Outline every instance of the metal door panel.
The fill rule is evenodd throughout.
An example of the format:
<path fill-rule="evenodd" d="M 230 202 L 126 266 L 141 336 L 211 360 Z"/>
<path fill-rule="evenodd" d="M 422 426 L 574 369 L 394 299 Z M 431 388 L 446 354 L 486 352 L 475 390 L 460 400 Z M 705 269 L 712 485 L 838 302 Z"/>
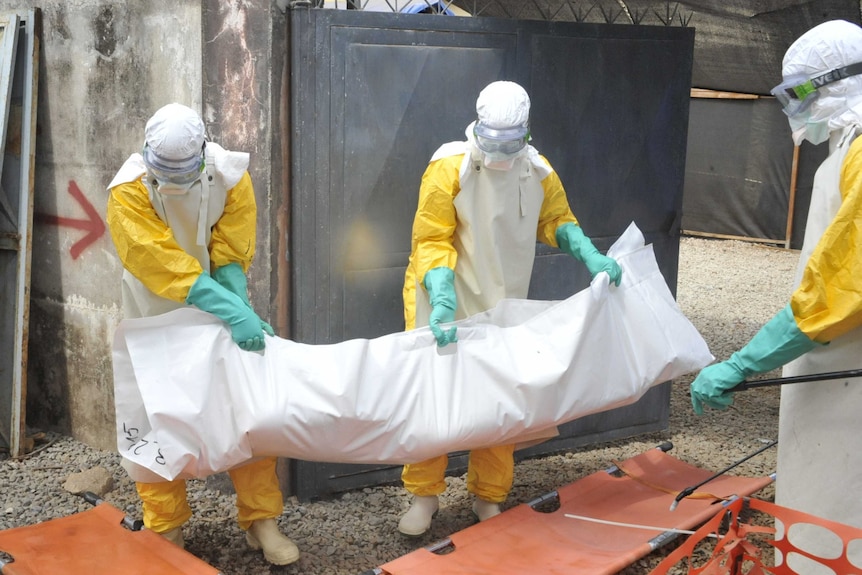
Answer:
<path fill-rule="evenodd" d="M 344 167 L 333 171 L 332 187 L 344 190 L 340 203 L 332 204 L 330 241 L 347 248 L 343 260 L 333 260 L 333 274 L 344 273 L 344 291 L 331 293 L 330 305 L 332 332 L 339 340 L 380 335 L 404 329 L 402 316 L 390 312 L 400 308 L 400 289 L 391 289 L 403 282 L 404 267 L 409 256 L 411 219 L 403 217 L 415 208 L 416 194 L 421 176 L 413 164 L 414 158 L 430 158 L 429 144 L 462 138 L 458 132 L 439 130 L 427 123 L 427 111 L 438 106 L 444 115 L 449 107 L 436 99 L 439 95 L 432 84 L 448 74 L 455 59 L 468 62 L 467 69 L 482 68 L 495 77 L 503 72 L 507 49 L 515 48 L 511 38 L 485 38 L 489 42 L 499 41 L 500 46 L 468 48 L 469 54 L 462 54 L 463 47 L 434 46 L 436 33 L 378 33 L 373 36 L 375 44 L 367 44 L 367 32 L 342 36 L 345 58 L 333 63 L 333 74 L 343 74 L 346 97 L 341 101 L 345 107 L 363 106 L 362 112 L 351 114 L 336 108 L 333 118 L 333 130 L 343 135 L 332 147 L 331 165 Z M 451 80 L 468 93 L 481 89 L 475 78 L 457 77 Z M 400 190 L 391 188 L 396 183 L 412 183 Z"/>
<path fill-rule="evenodd" d="M 663 274 L 675 288 L 693 34 L 689 29 L 371 13 L 356 11 L 294 10 L 291 14 L 292 141 L 292 338 L 309 343 L 330 343 L 358 337 L 374 337 L 403 329 L 401 291 L 410 245 L 410 233 L 422 174 L 435 148 L 448 141 L 463 140 L 465 127 L 475 118 L 475 98 L 483 86 L 496 79 L 512 79 L 527 87 L 534 105 L 531 120 L 535 146 L 552 162 L 566 187 L 572 207 L 599 249 L 605 250 L 634 219 L 654 246 Z M 565 424 L 561 436 L 518 455 L 535 455 L 664 428 L 669 412 L 669 385 L 657 387 L 635 405 Z M 398 481 L 400 466 L 342 465 L 296 461 L 294 467 L 295 493 L 304 500 L 367 485 Z M 588 284 L 585 267 L 555 249 L 539 244 L 529 297 L 560 300 Z M 467 457 L 458 453 L 450 458 L 450 472 L 463 471 Z"/>
<path fill-rule="evenodd" d="M 686 53 L 679 50 L 679 39 L 655 37 L 656 27 L 583 25 L 580 28 L 602 30 L 628 28 L 628 37 L 607 38 L 599 34 L 589 38 L 533 37 L 531 97 L 536 114 L 533 126 L 538 148 L 552 161 L 568 191 L 573 210 L 593 237 L 604 238 L 618 235 L 636 215 L 639 227 L 646 231 L 666 228 L 668 216 L 679 210 L 678 199 L 671 193 L 664 193 L 660 186 L 674 188 L 682 184 L 685 150 L 660 150 L 656 146 L 685 139 L 688 102 L 686 81 L 678 71 L 686 65 Z M 576 67 L 555 55 L 574 54 L 577 61 Z M 587 190 L 588 184 L 600 188 Z M 679 33 L 684 29 L 668 29 Z"/>
<path fill-rule="evenodd" d="M 0 111 L 3 115 L 0 127 L 0 153 L 5 149 L 9 110 L 15 66 L 18 41 L 19 20 L 17 14 L 7 13 L 0 13 Z M 0 156 L 0 171 L 2 171 L 3 158 Z"/>
<path fill-rule="evenodd" d="M 4 190 L 0 190 L 0 355 L 0 441 L 1 445 L 17 456 L 21 399 L 17 323 L 17 286 L 19 233 L 18 229 L 17 190 Z M 3 13 L 0 17 L 0 172 L 4 161 L 8 120 L 17 45 L 18 25 L 18 15 Z"/>
<path fill-rule="evenodd" d="M 1 57 L 0 94 L 3 116 L 2 134 L 3 152 L 0 156 L 2 163 L 2 185 L 0 189 L 0 356 L 0 441 L 13 456 L 23 455 L 25 421 L 27 347 L 29 315 L 29 294 L 32 230 L 36 97 L 38 67 L 37 10 L 0 14 L 3 27 Z"/>
<path fill-rule="evenodd" d="M 320 19 L 333 21 L 330 35 L 315 39 L 317 59 L 309 73 L 317 76 L 313 104 L 317 118 L 327 118 L 327 131 L 316 124 L 313 159 L 305 141 L 300 142 L 310 162 L 324 169 L 307 174 L 311 189 L 339 191 L 300 199 L 301 219 L 295 219 L 293 254 L 300 261 L 312 250 L 323 257 L 314 268 L 299 266 L 295 269 L 293 337 L 311 343 L 325 343 L 358 337 L 373 337 L 403 329 L 403 315 L 391 313 L 393 301 L 400 310 L 400 286 L 363 272 L 392 269 L 403 278 L 410 247 L 410 231 L 421 175 L 436 147 L 447 141 L 463 139 L 463 130 L 472 118 L 476 94 L 485 84 L 504 75 L 512 75 L 517 38 L 513 32 L 475 34 L 405 28 L 388 29 L 392 25 L 415 25 L 415 16 L 331 11 L 310 11 Z M 365 25 L 350 27 L 335 24 L 358 14 Z M 445 77 L 447 89 L 441 90 L 440 79 Z M 302 182 L 303 173 L 308 163 L 299 166 Z M 446 121 L 428 122 L 437 115 Z"/>

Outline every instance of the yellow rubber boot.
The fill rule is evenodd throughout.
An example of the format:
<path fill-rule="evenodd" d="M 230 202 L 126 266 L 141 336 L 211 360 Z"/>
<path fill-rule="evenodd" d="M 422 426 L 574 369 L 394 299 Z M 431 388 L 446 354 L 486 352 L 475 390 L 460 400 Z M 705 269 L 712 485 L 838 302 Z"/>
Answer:
<path fill-rule="evenodd" d="M 182 530 L 182 526 L 160 533 L 165 539 L 183 549 L 184 549 L 184 539 Z"/>
<path fill-rule="evenodd" d="M 262 549 L 265 559 L 270 563 L 276 565 L 287 565 L 299 560 L 300 553 L 294 542 L 280 532 L 274 518 L 255 520 L 246 532 L 246 539 L 249 546 L 254 550 Z"/>
<path fill-rule="evenodd" d="M 500 507 L 498 503 L 487 501 L 478 497 L 476 497 L 473 503 L 472 509 L 474 513 L 480 521 L 484 521 L 501 513 Z"/>
<path fill-rule="evenodd" d="M 438 498 L 435 494 L 431 496 L 414 496 L 411 506 L 405 514 L 400 520 L 398 526 L 398 531 L 403 534 L 409 536 L 420 536 L 426 532 L 430 527 L 432 519 L 439 507 Z"/>

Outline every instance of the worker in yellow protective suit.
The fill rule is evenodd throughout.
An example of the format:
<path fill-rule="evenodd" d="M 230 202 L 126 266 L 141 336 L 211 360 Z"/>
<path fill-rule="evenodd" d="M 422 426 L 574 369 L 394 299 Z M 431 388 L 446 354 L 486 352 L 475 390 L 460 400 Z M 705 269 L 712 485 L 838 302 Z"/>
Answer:
<path fill-rule="evenodd" d="M 406 329 L 428 325 L 442 347 L 457 341 L 456 327 L 444 324 L 493 308 L 502 298 L 526 298 L 534 261 L 536 240 L 561 249 L 583 262 L 593 276 L 601 272 L 608 273 L 612 282 L 619 286 L 622 270 L 615 260 L 600 253 L 582 230 L 570 208 L 563 185 L 548 161 L 530 144 L 529 118 L 530 100 L 525 90 L 515 82 L 497 81 L 482 90 L 476 102 L 477 119 L 466 128 L 466 141 L 446 143 L 435 152 L 422 178 L 412 234 L 412 248 L 403 291 Z M 500 514 L 499 504 L 505 500 L 513 482 L 513 444 L 471 451 L 469 459 L 466 488 L 475 496 L 473 510 L 480 521 Z M 426 533 L 438 508 L 438 495 L 445 490 L 444 478 L 448 457 L 444 454 L 430 460 L 405 466 L 401 475 L 405 488 L 414 495 L 410 508 L 400 521 L 397 529 L 408 537 Z"/>
<path fill-rule="evenodd" d="M 273 329 L 259 318 L 248 301 L 246 272 L 255 253 L 256 203 L 248 168 L 249 154 L 229 151 L 206 139 L 203 121 L 194 110 L 179 104 L 170 104 L 159 109 L 146 124 L 143 151 L 130 156 L 108 187 L 107 221 L 113 241 L 124 268 L 122 291 L 124 317 L 137 318 L 155 315 L 192 305 L 217 316 L 229 325 L 233 339 L 244 350 L 255 351 L 265 348 L 265 333 L 273 336 Z M 283 512 L 283 497 L 278 484 L 275 458 L 263 458 L 229 471 L 236 491 L 239 524 L 252 548 L 261 549 L 269 562 L 282 565 L 296 561 L 300 554 L 295 544 L 279 532 L 276 520 Z M 144 526 L 183 548 L 182 525 L 191 517 L 184 480 L 135 483 L 143 504 Z"/>
<path fill-rule="evenodd" d="M 782 83 L 772 91 L 789 118 L 794 143 L 829 144 L 829 155 L 816 172 L 794 292 L 789 303 L 746 344 L 726 361 L 704 368 L 690 386 L 695 413 L 702 413 L 704 405 L 723 410 L 733 402 L 731 388 L 747 378 L 785 365 L 784 376 L 822 373 L 862 368 L 862 165 L 862 66 L 862 27 L 841 20 L 825 22 L 809 30 L 791 45 L 783 58 Z M 862 457 L 858 447 L 862 424 L 862 381 L 837 380 L 785 385 L 781 391 L 776 498 L 777 504 L 862 528 Z M 821 551 L 830 544 L 812 532 L 803 535 L 807 552 L 822 544 Z"/>

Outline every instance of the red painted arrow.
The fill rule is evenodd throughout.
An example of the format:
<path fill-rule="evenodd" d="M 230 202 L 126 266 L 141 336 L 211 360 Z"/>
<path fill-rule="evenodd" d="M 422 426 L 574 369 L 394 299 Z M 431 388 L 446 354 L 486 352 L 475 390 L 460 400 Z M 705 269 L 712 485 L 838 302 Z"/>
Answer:
<path fill-rule="evenodd" d="M 77 219 L 44 214 L 36 214 L 37 219 L 42 223 L 70 227 L 88 232 L 84 237 L 73 244 L 70 250 L 71 257 L 75 259 L 89 246 L 101 237 L 105 231 L 105 225 L 97 211 L 87 199 L 74 181 L 69 181 L 68 193 L 82 206 L 88 219 Z"/>

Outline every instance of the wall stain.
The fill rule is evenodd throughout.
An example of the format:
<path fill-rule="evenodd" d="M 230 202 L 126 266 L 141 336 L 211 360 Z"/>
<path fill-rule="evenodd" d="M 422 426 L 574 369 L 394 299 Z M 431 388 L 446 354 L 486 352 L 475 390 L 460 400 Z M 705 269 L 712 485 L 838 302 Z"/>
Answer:
<path fill-rule="evenodd" d="M 100 9 L 98 16 L 93 20 L 93 32 L 96 51 L 108 58 L 112 56 L 116 49 L 117 44 L 113 10 L 110 6 L 105 6 Z"/>
<path fill-rule="evenodd" d="M 44 26 L 42 30 L 49 30 L 51 34 L 57 35 L 64 40 L 72 40 L 72 35 L 68 23 L 67 11 L 64 5 L 61 4 L 55 8 L 50 7 L 44 8 L 46 17 L 45 21 L 51 23 L 50 26 Z"/>

